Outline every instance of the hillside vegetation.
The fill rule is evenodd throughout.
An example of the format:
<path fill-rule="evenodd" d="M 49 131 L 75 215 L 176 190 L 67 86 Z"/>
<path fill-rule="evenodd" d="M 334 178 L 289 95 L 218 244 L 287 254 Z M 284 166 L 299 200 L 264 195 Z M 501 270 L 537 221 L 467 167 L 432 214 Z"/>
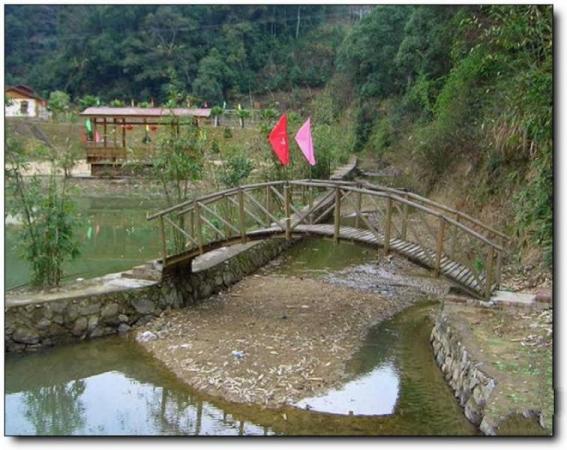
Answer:
<path fill-rule="evenodd" d="M 551 266 L 553 224 L 552 139 L 553 86 L 552 7 L 527 6 L 417 6 L 379 6 L 352 29 L 338 51 L 337 72 L 328 85 L 336 87 L 327 92 L 327 104 L 338 116 L 349 106 L 354 120 L 353 151 L 361 151 L 384 164 L 393 164 L 412 179 L 413 188 L 438 198 L 498 226 L 515 237 L 524 262 L 543 262 Z"/>
<path fill-rule="evenodd" d="M 403 173 L 411 188 L 448 203 L 506 231 L 515 238 L 520 262 L 551 267 L 553 228 L 552 129 L 553 107 L 553 11 L 549 5 L 417 6 L 403 5 L 365 7 L 306 5 L 168 5 L 6 6 L 6 83 L 29 83 L 45 96 L 57 89 L 69 93 L 73 102 L 81 104 L 80 97 L 97 96 L 104 103 L 154 100 L 184 102 L 188 97 L 220 106 L 224 101 L 253 103 L 253 99 L 290 113 L 290 131 L 294 133 L 308 114 L 313 116 L 315 143 L 324 166 L 347 159 L 348 153 L 357 152 L 380 167 L 391 165 Z M 264 135 L 277 118 L 276 109 L 261 131 Z M 325 176 L 326 171 L 300 174 L 306 176 Z M 263 136 L 258 146 L 270 153 Z"/>

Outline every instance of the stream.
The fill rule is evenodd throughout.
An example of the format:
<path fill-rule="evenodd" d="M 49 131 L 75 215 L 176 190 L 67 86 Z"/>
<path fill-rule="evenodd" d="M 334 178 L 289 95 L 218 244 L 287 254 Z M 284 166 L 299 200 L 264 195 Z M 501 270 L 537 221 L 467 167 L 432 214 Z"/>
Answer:
<path fill-rule="evenodd" d="M 317 398 L 302 399 L 296 406 L 272 410 L 253 405 L 234 404 L 194 392 L 156 362 L 131 339 L 118 336 L 56 347 L 33 354 L 8 354 L 5 363 L 5 433 L 10 436 L 29 435 L 381 435 L 472 435 L 478 432 L 466 419 L 434 362 L 429 340 L 432 323 L 431 315 L 437 305 L 424 294 L 411 287 L 411 280 L 427 281 L 427 275 L 414 266 L 396 261 L 383 265 L 373 250 L 359 245 L 319 240 L 303 240 L 286 254 L 261 270 L 281 276 L 323 277 L 326 282 L 351 283 L 368 276 L 368 270 L 378 270 L 387 285 L 392 279 L 390 295 L 419 295 L 422 301 L 370 329 L 362 346 L 346 364 L 351 379 L 344 385 Z M 403 278 L 410 280 L 410 289 L 397 291 Z M 372 271 L 375 281 L 367 289 L 383 289 Z"/>

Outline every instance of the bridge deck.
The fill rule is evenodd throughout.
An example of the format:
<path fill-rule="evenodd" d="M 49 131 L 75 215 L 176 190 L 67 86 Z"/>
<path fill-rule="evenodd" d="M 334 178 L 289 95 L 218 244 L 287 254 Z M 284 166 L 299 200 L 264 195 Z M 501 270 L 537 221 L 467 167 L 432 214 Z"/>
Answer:
<path fill-rule="evenodd" d="M 444 255 L 441 259 L 440 270 L 441 274 L 454 281 L 475 295 L 483 295 L 482 286 L 472 271 L 465 266 L 448 258 Z M 417 244 L 397 239 L 391 239 L 390 249 L 406 257 L 411 261 L 430 269 L 434 269 L 435 254 L 432 250 L 426 249 Z M 339 239 L 359 242 L 368 245 L 384 247 L 384 236 L 373 232 L 352 227 L 341 226 L 339 234 Z M 293 230 L 294 235 L 315 235 L 329 237 L 334 237 L 334 224 L 299 224 Z M 247 233 L 249 239 L 262 239 L 277 235 L 283 235 L 283 229 L 277 225 L 271 227 L 254 230 Z M 174 263 L 184 259 L 186 260 L 195 257 L 198 253 L 197 248 L 187 253 L 173 257 L 170 263 Z M 216 247 L 231 241 L 220 241 L 212 245 Z M 484 282 L 484 278 L 481 278 L 480 282 Z M 239 241 L 240 237 L 234 240 Z"/>

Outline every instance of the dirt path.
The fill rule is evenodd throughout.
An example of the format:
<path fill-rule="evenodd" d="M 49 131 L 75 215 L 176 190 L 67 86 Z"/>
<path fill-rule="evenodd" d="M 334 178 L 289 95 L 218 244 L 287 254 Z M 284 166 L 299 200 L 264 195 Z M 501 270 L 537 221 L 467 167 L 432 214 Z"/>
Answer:
<path fill-rule="evenodd" d="M 195 308 L 173 311 L 156 320 L 137 333 L 137 337 L 155 335 L 156 339 L 141 344 L 192 388 L 236 402 L 252 402 L 270 406 L 288 404 L 324 391 L 346 379 L 345 363 L 359 346 L 371 325 L 391 316 L 413 302 L 412 298 L 394 299 L 338 286 L 316 280 L 298 278 L 255 275 L 237 284 L 231 289 L 212 298 Z"/>

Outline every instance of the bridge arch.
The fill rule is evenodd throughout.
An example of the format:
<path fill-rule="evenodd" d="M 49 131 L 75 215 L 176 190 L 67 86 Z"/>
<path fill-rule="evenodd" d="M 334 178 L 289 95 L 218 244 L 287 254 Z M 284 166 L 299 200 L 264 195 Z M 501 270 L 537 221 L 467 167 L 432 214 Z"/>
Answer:
<path fill-rule="evenodd" d="M 468 215 L 408 191 L 383 187 L 367 183 L 326 180 L 292 180 L 250 184 L 205 195 L 173 206 L 148 216 L 148 220 L 159 221 L 163 268 L 172 267 L 190 261 L 198 255 L 222 246 L 278 236 L 289 240 L 298 235 L 313 235 L 353 241 L 382 248 L 385 253 L 395 252 L 450 279 L 478 298 L 488 297 L 499 287 L 502 261 L 509 238 L 502 233 Z"/>

